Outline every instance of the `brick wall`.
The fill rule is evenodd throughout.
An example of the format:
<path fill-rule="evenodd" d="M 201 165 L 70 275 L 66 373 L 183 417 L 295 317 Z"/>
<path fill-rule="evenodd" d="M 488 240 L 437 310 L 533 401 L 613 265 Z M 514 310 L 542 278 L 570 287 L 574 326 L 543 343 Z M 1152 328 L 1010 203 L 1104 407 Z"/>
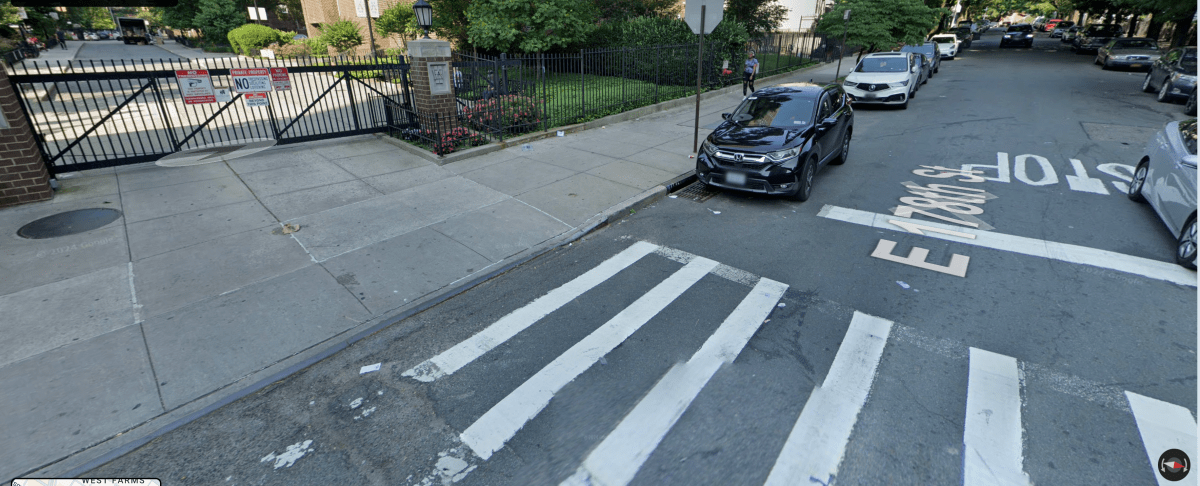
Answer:
<path fill-rule="evenodd" d="M 453 128 L 445 125 L 450 122 L 456 124 L 456 99 L 454 94 L 430 95 L 429 78 L 427 63 L 446 62 L 452 61 L 449 57 L 420 57 L 413 60 L 409 76 L 413 86 L 413 94 L 416 111 L 424 117 L 432 115 L 442 119 L 442 129 Z"/>
<path fill-rule="evenodd" d="M 0 207 L 48 199 L 54 195 L 49 183 L 49 175 L 31 130 L 22 112 L 16 95 L 5 70 L 0 65 L 0 110 L 7 121 L 8 127 L 0 126 Z"/>

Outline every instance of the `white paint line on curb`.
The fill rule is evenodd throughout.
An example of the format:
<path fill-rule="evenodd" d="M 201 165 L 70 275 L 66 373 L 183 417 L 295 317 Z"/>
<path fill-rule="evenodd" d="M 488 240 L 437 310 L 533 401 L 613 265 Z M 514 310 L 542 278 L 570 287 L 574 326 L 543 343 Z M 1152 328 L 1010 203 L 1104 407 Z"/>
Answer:
<path fill-rule="evenodd" d="M 813 390 L 779 455 L 766 482 L 765 486 L 788 486 L 804 484 L 829 484 L 836 476 L 851 433 L 872 386 L 880 359 L 892 327 L 892 322 L 855 311 L 845 337 L 835 356 L 832 366 L 823 383 Z"/>
<path fill-rule="evenodd" d="M 424 382 L 430 382 L 453 373 L 514 336 L 547 315 L 613 276 L 657 249 L 656 245 L 644 242 L 638 242 L 590 270 L 519 309 L 510 313 L 477 334 L 432 358 L 406 371 L 402 375 Z"/>
<path fill-rule="evenodd" d="M 889 219 L 912 224 L 916 224 L 973 235 L 974 240 L 931 231 L 923 236 L 976 246 L 1113 270 L 1197 288 L 1197 274 L 1178 265 L 1104 250 L 963 227 L 869 212 L 829 205 L 825 205 L 817 216 L 872 227 L 900 231 L 898 226 L 888 223 Z"/>
<path fill-rule="evenodd" d="M 786 291 L 787 285 L 763 278 L 759 282 L 694 355 L 685 363 L 673 367 L 622 420 L 585 459 L 574 475 L 561 484 L 587 484 L 613 486 L 624 486 L 633 480 L 640 468 L 720 367 L 733 361 L 769 315 Z"/>
<path fill-rule="evenodd" d="M 1022 448 L 1022 432 L 1020 390 L 1021 386 L 1017 359 L 970 347 L 969 369 L 965 421 L 964 425 L 963 486 L 992 486 L 1029 485 L 1029 476 L 1023 471 Z"/>
<path fill-rule="evenodd" d="M 593 365 L 598 360 L 617 346 L 717 266 L 717 262 L 698 257 L 656 286 L 604 324 L 566 351 L 490 409 L 459 436 L 479 457 L 485 460 L 498 450 L 528 422 L 547 406 L 555 393 Z"/>
<path fill-rule="evenodd" d="M 1186 408 L 1126 391 L 1125 393 L 1137 424 L 1140 435 L 1154 475 L 1159 486 L 1197 485 L 1197 476 L 1193 470 L 1183 480 L 1175 482 L 1166 480 L 1157 470 L 1160 466 L 1159 461 L 1160 455 L 1171 449 L 1182 450 L 1193 462 L 1197 456 L 1196 420 Z"/>

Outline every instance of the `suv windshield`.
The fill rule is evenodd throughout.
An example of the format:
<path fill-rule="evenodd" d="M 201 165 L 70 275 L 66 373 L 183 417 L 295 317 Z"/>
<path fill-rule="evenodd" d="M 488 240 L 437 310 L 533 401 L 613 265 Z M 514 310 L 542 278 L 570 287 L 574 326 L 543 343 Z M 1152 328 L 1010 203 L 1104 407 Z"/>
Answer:
<path fill-rule="evenodd" d="M 814 106 L 814 101 L 810 96 L 797 93 L 778 93 L 752 96 L 733 113 L 731 119 L 743 126 L 750 127 L 775 127 L 791 129 L 806 128 L 812 117 Z"/>
<path fill-rule="evenodd" d="M 1140 49 L 1157 50 L 1158 48 L 1155 42 L 1150 40 L 1136 39 L 1129 40 L 1118 40 L 1114 42 L 1113 49 Z"/>
<path fill-rule="evenodd" d="M 1111 25 L 1096 25 L 1092 26 L 1089 26 L 1085 32 L 1085 35 L 1090 36 L 1110 37 L 1119 34 L 1121 31 L 1119 26 Z"/>
<path fill-rule="evenodd" d="M 903 72 L 907 71 L 909 64 L 906 56 L 894 56 L 882 57 L 876 57 L 866 58 L 856 67 L 855 72 L 873 73 L 886 72 Z"/>
<path fill-rule="evenodd" d="M 1016 25 L 1012 26 L 1009 26 L 1006 32 L 1032 32 L 1033 28 L 1029 25 Z"/>
<path fill-rule="evenodd" d="M 908 45 L 904 46 L 899 50 L 902 52 L 906 52 L 921 53 L 926 55 L 927 57 L 932 58 L 935 53 L 935 47 L 932 43 L 927 45 L 915 46 Z"/>
<path fill-rule="evenodd" d="M 1195 50 L 1184 55 L 1180 61 L 1180 66 L 1182 67 L 1193 75 L 1195 75 L 1197 68 L 1197 56 Z"/>
<path fill-rule="evenodd" d="M 931 38 L 930 40 L 937 43 L 948 43 L 953 44 L 957 42 L 957 37 L 953 35 L 941 34 L 943 35 L 938 35 Z"/>

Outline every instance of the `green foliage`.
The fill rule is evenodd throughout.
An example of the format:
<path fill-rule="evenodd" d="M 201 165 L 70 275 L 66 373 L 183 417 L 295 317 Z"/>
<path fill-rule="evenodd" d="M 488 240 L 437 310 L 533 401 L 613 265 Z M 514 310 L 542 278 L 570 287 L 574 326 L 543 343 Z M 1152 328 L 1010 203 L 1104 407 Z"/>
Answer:
<path fill-rule="evenodd" d="M 660 17 L 673 18 L 681 12 L 681 2 L 674 0 L 591 0 L 597 14 L 598 19 L 602 25 L 607 22 L 620 21 L 641 17 Z"/>
<path fill-rule="evenodd" d="M 898 45 L 907 44 L 918 44 L 924 42 L 927 33 L 934 29 L 945 10 L 938 8 L 927 7 L 921 0 L 840 0 L 832 10 L 821 17 L 816 31 L 839 38 L 843 35 L 843 29 L 847 29 L 847 44 L 863 46 L 869 52 L 888 50 Z M 850 20 L 843 22 L 843 13 L 846 8 L 851 10 Z"/>
<path fill-rule="evenodd" d="M 211 41 L 216 41 L 220 39 L 226 39 L 229 32 L 246 23 L 246 9 L 240 9 L 235 3 L 225 0 L 199 0 L 199 10 L 191 27 L 202 31 L 204 38 Z"/>
<path fill-rule="evenodd" d="M 468 9 L 474 0 L 427 0 L 433 9 L 432 30 L 439 38 L 450 41 L 456 50 L 469 51 L 469 37 L 468 32 L 470 25 L 467 16 Z"/>
<path fill-rule="evenodd" d="M 605 24 L 593 35 L 590 43 L 590 47 L 649 47 L 665 45 L 695 44 L 698 40 L 684 21 L 674 18 L 641 17 L 624 21 Z M 716 59 L 729 59 L 731 64 L 739 64 L 744 60 L 745 46 L 750 38 L 745 27 L 737 21 L 725 19 L 705 39 L 705 51 L 713 53 Z M 678 69 L 687 70 L 686 65 L 690 65 L 693 79 L 695 66 L 695 53 L 677 60 L 669 56 L 661 59 L 650 58 L 646 60 L 650 65 L 647 69 L 654 69 L 653 63 L 657 63 L 661 75 L 663 65 L 669 65 L 665 72 L 673 72 Z"/>
<path fill-rule="evenodd" d="M 11 5 L 11 0 L 0 0 L 0 24 L 6 25 L 18 23 L 21 20 L 18 15 L 18 9 Z"/>
<path fill-rule="evenodd" d="M 200 28 L 196 23 L 196 19 L 200 12 L 200 0 L 178 0 L 178 4 L 173 7 L 153 7 L 152 10 L 157 11 L 163 24 L 170 27 L 183 30 Z"/>
<path fill-rule="evenodd" d="M 358 24 L 349 20 L 343 19 L 323 27 L 321 35 L 319 37 L 323 43 L 334 48 L 339 53 L 345 53 L 363 44 L 363 37 Z"/>
<path fill-rule="evenodd" d="M 106 8 L 99 7 L 70 7 L 66 15 L 69 22 L 74 23 L 78 23 L 84 30 L 109 29 L 107 30 L 117 29 Z"/>
<path fill-rule="evenodd" d="M 743 24 L 752 38 L 757 38 L 765 34 L 776 30 L 787 16 L 788 8 L 779 4 L 777 0 L 727 0 L 724 15 L 724 21 L 733 20 Z"/>
<path fill-rule="evenodd" d="M 504 128 L 508 134 L 523 133 L 541 128 L 542 116 L 538 100 L 532 97 L 516 95 L 505 95 L 490 99 L 477 101 L 471 106 L 462 110 L 468 122 L 478 130 L 494 132 Z"/>
<path fill-rule="evenodd" d="M 328 56 L 328 45 L 323 42 L 320 38 L 308 38 L 306 39 L 294 40 L 285 45 L 282 45 L 276 53 L 277 57 L 288 59 L 292 58 L 313 57 L 324 57 Z"/>
<path fill-rule="evenodd" d="M 248 55 L 257 55 L 259 50 L 264 49 L 274 43 L 285 44 L 291 41 L 295 34 L 290 32 L 284 32 L 259 24 L 245 24 L 230 31 L 227 36 L 230 45 L 235 52 Z"/>
<path fill-rule="evenodd" d="M 380 16 L 374 23 L 376 30 L 384 36 L 397 36 L 403 39 L 413 38 L 424 33 L 419 27 L 411 3 L 398 3 L 382 11 Z"/>
<path fill-rule="evenodd" d="M 477 48 L 503 52 L 543 52 L 556 48 L 561 48 L 584 41 L 594 28 L 594 13 L 588 4 L 572 0 L 543 0 L 536 2 L 525 0 L 475 0 L 468 9 L 467 15 L 470 26 L 468 32 L 470 42 Z"/>

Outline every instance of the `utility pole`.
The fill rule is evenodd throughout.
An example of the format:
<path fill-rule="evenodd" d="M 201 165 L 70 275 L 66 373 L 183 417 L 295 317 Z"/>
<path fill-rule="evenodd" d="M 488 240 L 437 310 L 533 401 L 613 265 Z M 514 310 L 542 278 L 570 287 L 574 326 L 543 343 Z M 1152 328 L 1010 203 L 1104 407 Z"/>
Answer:
<path fill-rule="evenodd" d="M 850 9 L 846 9 L 843 16 L 844 24 L 844 30 L 843 41 L 839 53 L 838 65 L 835 74 L 834 83 L 840 76 L 840 70 L 842 59 L 845 55 L 844 50 L 846 46 L 846 41 L 848 33 L 848 21 L 851 11 Z"/>

